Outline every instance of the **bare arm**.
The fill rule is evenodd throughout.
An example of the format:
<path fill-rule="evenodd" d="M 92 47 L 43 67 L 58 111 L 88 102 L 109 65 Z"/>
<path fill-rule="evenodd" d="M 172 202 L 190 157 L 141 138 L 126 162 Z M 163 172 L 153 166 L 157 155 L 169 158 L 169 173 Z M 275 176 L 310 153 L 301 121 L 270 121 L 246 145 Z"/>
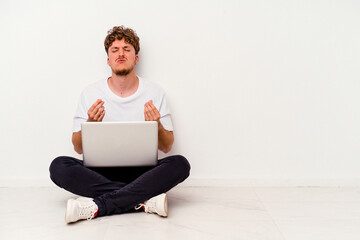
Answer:
<path fill-rule="evenodd" d="M 164 151 L 162 152 L 167 153 L 171 150 L 174 140 L 174 138 L 173 131 L 169 131 L 165 130 L 161 124 L 161 123 L 158 122 L 158 146 L 159 150 Z"/>
<path fill-rule="evenodd" d="M 171 150 L 174 140 L 174 136 L 172 131 L 167 131 L 162 125 L 160 121 L 160 114 L 159 112 L 153 104 L 151 99 L 150 101 L 145 104 L 144 109 L 145 120 L 148 121 L 157 121 L 158 123 L 158 148 L 165 153 L 169 152 Z"/>
<path fill-rule="evenodd" d="M 104 102 L 100 99 L 98 99 L 90 108 L 88 112 L 88 122 L 101 121 L 102 121 L 105 115 L 105 110 L 103 106 Z M 74 132 L 72 136 L 72 142 L 74 146 L 74 150 L 79 154 L 81 154 L 83 153 L 82 146 L 82 142 L 81 131 L 77 131 L 79 132 Z"/>
<path fill-rule="evenodd" d="M 82 148 L 82 144 L 81 131 L 77 132 L 74 132 L 72 136 L 72 142 L 74 146 L 74 150 L 79 154 L 82 154 L 83 153 Z"/>

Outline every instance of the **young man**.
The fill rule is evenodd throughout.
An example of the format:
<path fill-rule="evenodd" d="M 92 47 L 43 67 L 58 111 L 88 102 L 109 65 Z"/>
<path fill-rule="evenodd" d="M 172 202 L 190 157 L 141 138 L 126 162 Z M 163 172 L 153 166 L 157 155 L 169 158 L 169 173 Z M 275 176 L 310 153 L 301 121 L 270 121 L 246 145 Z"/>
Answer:
<path fill-rule="evenodd" d="M 189 176 L 190 166 L 187 160 L 183 156 L 177 155 L 160 159 L 155 167 L 131 167 L 95 168 L 85 167 L 81 160 L 64 156 L 54 159 L 50 166 L 50 177 L 55 184 L 73 193 L 84 197 L 68 200 L 65 217 L 67 223 L 75 222 L 82 219 L 91 219 L 96 217 L 138 210 L 157 214 L 164 217 L 168 216 L 166 192 L 184 180 Z M 104 43 L 108 57 L 107 62 L 112 71 L 111 77 L 92 84 L 82 92 L 75 117 L 72 141 L 76 152 L 82 155 L 81 123 L 87 121 L 158 121 L 158 146 L 160 150 L 166 153 L 171 150 L 174 139 L 172 122 L 170 113 L 163 90 L 155 84 L 136 76 L 135 67 L 139 59 L 138 53 L 140 49 L 138 35 L 131 29 L 121 26 L 113 28 L 109 31 Z"/>

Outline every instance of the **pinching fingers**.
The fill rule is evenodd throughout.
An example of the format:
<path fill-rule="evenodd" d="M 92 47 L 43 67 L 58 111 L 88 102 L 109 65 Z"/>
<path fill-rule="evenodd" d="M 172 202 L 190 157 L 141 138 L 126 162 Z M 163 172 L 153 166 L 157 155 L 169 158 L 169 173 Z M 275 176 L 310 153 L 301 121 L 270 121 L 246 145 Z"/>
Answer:
<path fill-rule="evenodd" d="M 150 119 L 147 121 L 158 121 L 160 118 L 160 114 L 159 112 L 153 104 L 151 99 L 150 101 L 147 102 L 144 107 L 145 111 L 145 115 Z"/>

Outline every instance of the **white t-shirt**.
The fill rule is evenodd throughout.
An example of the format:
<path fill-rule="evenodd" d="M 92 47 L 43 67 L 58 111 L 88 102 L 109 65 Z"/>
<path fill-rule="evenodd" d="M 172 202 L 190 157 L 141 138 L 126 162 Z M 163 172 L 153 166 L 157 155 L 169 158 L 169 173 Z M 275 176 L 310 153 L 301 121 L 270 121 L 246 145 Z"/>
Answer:
<path fill-rule="evenodd" d="M 88 117 L 87 113 L 90 107 L 95 103 L 98 98 L 104 100 L 105 114 L 103 121 L 145 121 L 144 108 L 145 103 L 152 99 L 154 105 L 158 110 L 160 114 L 160 121 L 164 128 L 169 131 L 173 131 L 170 111 L 166 101 L 165 92 L 159 86 L 140 77 L 139 77 L 139 85 L 137 91 L 131 96 L 123 98 L 112 92 L 109 87 L 106 79 L 96 82 L 85 88 L 81 95 L 76 113 L 74 119 L 73 132 L 77 132 L 81 130 L 81 123 L 87 121 Z"/>

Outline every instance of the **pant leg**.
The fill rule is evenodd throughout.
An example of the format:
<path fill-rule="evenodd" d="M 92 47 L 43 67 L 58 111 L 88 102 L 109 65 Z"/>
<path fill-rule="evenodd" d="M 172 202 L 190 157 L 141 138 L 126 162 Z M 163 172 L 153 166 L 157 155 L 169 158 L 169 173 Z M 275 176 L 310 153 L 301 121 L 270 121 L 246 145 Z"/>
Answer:
<path fill-rule="evenodd" d="M 190 165 L 186 158 L 177 154 L 176 156 L 170 156 L 158 161 L 158 165 L 149 170 L 127 185 L 97 197 L 94 200 L 99 207 L 99 211 L 98 216 L 117 214 L 126 212 L 133 208 L 137 205 L 155 196 L 168 191 L 178 184 L 186 179 L 189 175 L 190 169 Z"/>
<path fill-rule="evenodd" d="M 103 175 L 99 173 L 92 169 L 87 168 L 83 165 L 82 161 L 72 157 L 61 156 L 53 160 L 50 166 L 50 177 L 55 184 L 64 189 L 77 195 L 95 198 L 104 194 L 118 189 L 123 187 L 128 183 L 112 181 Z"/>
<path fill-rule="evenodd" d="M 131 168 L 88 168 L 84 166 L 80 160 L 70 157 L 59 157 L 53 160 L 50 167 L 50 176 L 54 183 L 60 187 L 75 194 L 83 196 L 92 197 L 99 208 L 98 216 L 122 213 L 126 212 L 132 209 L 137 205 L 155 196 L 168 191 L 179 183 L 183 181 L 189 176 L 190 166 L 187 160 L 182 156 L 178 155 L 169 157 L 159 160 L 157 166 L 149 168 L 145 167 Z"/>

